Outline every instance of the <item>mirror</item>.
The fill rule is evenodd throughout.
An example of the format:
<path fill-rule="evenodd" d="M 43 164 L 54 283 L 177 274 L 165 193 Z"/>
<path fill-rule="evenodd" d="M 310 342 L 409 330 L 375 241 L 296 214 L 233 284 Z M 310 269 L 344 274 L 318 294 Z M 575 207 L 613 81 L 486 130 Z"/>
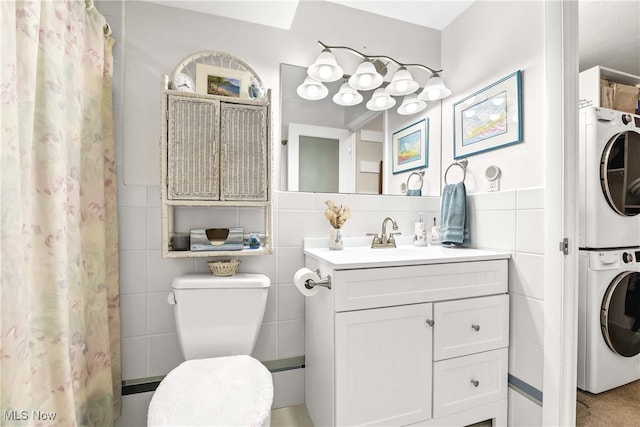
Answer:
<path fill-rule="evenodd" d="M 383 113 L 368 111 L 364 105 L 366 100 L 357 106 L 345 107 L 335 104 L 332 100 L 332 95 L 338 91 L 341 81 L 326 83 L 330 94 L 324 99 L 317 101 L 306 100 L 297 95 L 296 89 L 306 76 L 306 68 L 287 64 L 281 64 L 281 133 L 283 140 L 281 166 L 280 189 L 286 191 L 328 192 L 378 194 L 382 194 L 382 164 L 384 148 L 384 134 Z"/>

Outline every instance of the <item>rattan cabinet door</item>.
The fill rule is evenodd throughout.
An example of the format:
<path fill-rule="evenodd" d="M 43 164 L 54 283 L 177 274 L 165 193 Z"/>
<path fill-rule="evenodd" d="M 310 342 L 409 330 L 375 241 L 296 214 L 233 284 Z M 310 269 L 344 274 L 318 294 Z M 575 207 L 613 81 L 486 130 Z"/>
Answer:
<path fill-rule="evenodd" d="M 234 201 L 268 201 L 268 182 L 269 178 L 268 169 L 268 110 L 266 106 L 245 105 L 222 102 L 221 107 L 221 200 Z"/>
<path fill-rule="evenodd" d="M 220 101 L 169 95 L 168 102 L 167 157 L 168 199 L 179 200 L 220 200 L 219 188 L 220 152 Z"/>

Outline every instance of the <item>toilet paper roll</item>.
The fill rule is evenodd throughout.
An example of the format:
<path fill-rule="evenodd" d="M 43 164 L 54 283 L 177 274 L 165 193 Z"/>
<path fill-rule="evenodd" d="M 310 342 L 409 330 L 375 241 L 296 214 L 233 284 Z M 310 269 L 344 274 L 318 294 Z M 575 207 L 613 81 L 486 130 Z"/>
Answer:
<path fill-rule="evenodd" d="M 314 272 L 307 268 L 301 268 L 295 272 L 294 277 L 294 284 L 299 291 L 306 297 L 314 296 L 316 294 L 320 291 L 319 285 L 311 289 L 306 288 L 305 283 L 307 280 L 320 281 L 320 277 Z"/>

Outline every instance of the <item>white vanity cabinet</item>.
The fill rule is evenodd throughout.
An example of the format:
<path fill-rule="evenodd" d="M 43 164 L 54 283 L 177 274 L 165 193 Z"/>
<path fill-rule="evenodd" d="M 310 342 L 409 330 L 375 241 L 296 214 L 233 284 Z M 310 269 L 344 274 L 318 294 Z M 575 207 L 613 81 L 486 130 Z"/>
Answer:
<path fill-rule="evenodd" d="M 474 257 L 434 259 L 387 267 L 355 268 L 331 263 L 306 250 L 306 267 L 319 270 L 322 277 L 331 276 L 332 287 L 305 299 L 305 402 L 315 426 L 350 426 L 359 425 L 398 426 L 413 425 L 420 426 L 467 425 L 492 418 L 495 425 L 506 425 L 508 368 L 508 334 L 507 255 L 484 256 L 473 262 Z"/>

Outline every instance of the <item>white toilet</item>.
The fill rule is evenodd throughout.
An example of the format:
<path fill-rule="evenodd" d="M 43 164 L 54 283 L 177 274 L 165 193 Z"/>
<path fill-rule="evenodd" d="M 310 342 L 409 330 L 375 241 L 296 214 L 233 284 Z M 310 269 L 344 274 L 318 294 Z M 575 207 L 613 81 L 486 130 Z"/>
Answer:
<path fill-rule="evenodd" d="M 147 426 L 269 426 L 273 392 L 272 376 L 262 363 L 249 356 L 255 345 L 264 314 L 270 281 L 265 275 L 244 273 L 229 277 L 218 277 L 207 274 L 188 274 L 175 278 L 172 285 L 173 291 L 168 300 L 173 304 L 179 341 L 185 361 L 170 372 L 161 382 L 151 400 L 148 411 Z"/>

